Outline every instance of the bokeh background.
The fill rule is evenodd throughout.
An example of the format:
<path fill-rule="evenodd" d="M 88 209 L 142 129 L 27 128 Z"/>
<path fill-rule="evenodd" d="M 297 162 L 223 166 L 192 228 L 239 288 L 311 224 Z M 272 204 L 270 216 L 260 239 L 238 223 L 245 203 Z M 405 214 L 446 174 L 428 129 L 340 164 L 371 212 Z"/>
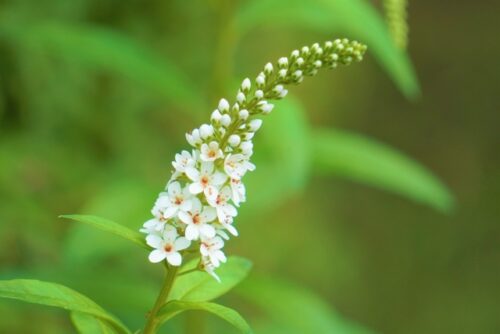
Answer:
<path fill-rule="evenodd" d="M 56 218 L 60 214 L 83 213 L 103 216 L 138 229 L 170 174 L 170 162 L 176 152 L 186 147 L 183 133 L 206 121 L 221 96 L 233 97 L 242 78 L 256 75 L 263 64 L 305 44 L 344 36 L 358 39 L 370 45 L 364 62 L 334 71 L 325 71 L 292 90 L 290 101 L 279 105 L 257 137 L 255 158 L 259 167 L 248 179 L 248 205 L 243 207 L 237 221 L 241 236 L 229 243 L 227 252 L 247 257 L 255 263 L 251 277 L 223 301 L 240 310 L 258 333 L 500 333 L 500 220 L 499 44 L 496 24 L 499 2 L 411 0 L 409 11 L 410 36 L 407 54 L 391 43 L 381 2 L 329 0 L 302 1 L 200 0 L 184 1 L 50 0 L 2 0 L 0 8 L 0 278 L 37 278 L 55 281 L 77 289 L 118 315 L 133 328 L 139 328 L 158 288 L 162 274 L 158 267 L 147 263 L 145 253 L 112 236 Z M 0 333 L 74 333 L 66 312 L 4 300 L 0 302 Z M 169 326 L 173 332 L 230 333 L 234 330 L 217 320 L 197 313 L 178 318 Z"/>

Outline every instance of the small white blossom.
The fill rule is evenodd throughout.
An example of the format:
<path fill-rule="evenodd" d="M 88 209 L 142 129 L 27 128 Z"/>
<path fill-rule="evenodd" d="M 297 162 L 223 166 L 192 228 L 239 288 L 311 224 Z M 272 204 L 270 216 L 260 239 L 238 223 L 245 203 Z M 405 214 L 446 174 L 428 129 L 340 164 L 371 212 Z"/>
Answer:
<path fill-rule="evenodd" d="M 217 281 L 220 283 L 221 282 L 220 278 L 215 272 L 216 267 L 211 263 L 210 258 L 206 257 L 202 257 L 201 262 L 201 269 L 205 271 L 210 275 Z"/>
<path fill-rule="evenodd" d="M 258 105 L 259 109 L 261 110 L 263 114 L 268 114 L 273 110 L 274 106 L 274 105 L 269 103 L 266 101 L 260 101 Z"/>
<path fill-rule="evenodd" d="M 209 257 L 210 261 L 215 267 L 219 267 L 221 262 L 226 262 L 227 260 L 226 256 L 221 250 L 224 246 L 224 242 L 221 238 L 217 236 L 209 239 L 203 240 L 200 246 L 200 252 L 203 257 Z"/>
<path fill-rule="evenodd" d="M 241 179 L 233 178 L 231 178 L 230 183 L 232 194 L 232 199 L 235 205 L 239 207 L 240 203 L 241 203 L 246 201 L 246 190 L 244 185 L 241 181 Z"/>
<path fill-rule="evenodd" d="M 229 186 L 224 186 L 217 195 L 207 197 L 207 200 L 210 205 L 216 209 L 218 218 L 220 223 L 232 234 L 236 236 L 238 233 L 236 229 L 231 225 L 233 221 L 233 217 L 237 216 L 237 211 L 235 207 L 228 202 L 232 196 L 232 192 Z"/>
<path fill-rule="evenodd" d="M 223 153 L 221 149 L 219 147 L 219 143 L 215 141 L 213 141 L 208 144 L 204 143 L 201 147 L 201 151 L 200 158 L 203 161 L 214 161 L 219 158 L 223 157 Z"/>
<path fill-rule="evenodd" d="M 256 82 L 258 86 L 261 86 L 265 85 L 266 80 L 265 75 L 264 73 L 261 73 L 257 76 L 256 81 Z"/>
<path fill-rule="evenodd" d="M 155 234 L 160 235 L 163 230 L 165 226 L 165 220 L 156 218 L 154 218 L 145 222 L 140 230 L 140 232 L 147 234 Z"/>
<path fill-rule="evenodd" d="M 191 195 L 187 187 L 183 189 L 181 188 L 180 183 L 175 181 L 170 183 L 167 187 L 167 191 L 160 194 L 153 208 L 152 213 L 157 217 L 161 217 L 164 219 L 168 219 L 173 217 L 180 211 L 185 211 L 190 209 L 192 204 L 191 201 Z"/>
<path fill-rule="evenodd" d="M 182 262 L 182 258 L 179 252 L 189 247 L 190 241 L 183 237 L 179 237 L 175 228 L 171 226 L 167 226 L 161 236 L 151 234 L 146 237 L 146 243 L 155 249 L 149 254 L 149 260 L 154 263 L 160 262 L 166 259 L 168 263 L 174 266 L 179 266 Z"/>
<path fill-rule="evenodd" d="M 189 240 L 197 240 L 200 236 L 203 238 L 213 238 L 216 233 L 214 226 L 207 224 L 216 219 L 217 216 L 216 211 L 214 208 L 207 206 L 203 207 L 201 202 L 198 198 L 194 198 L 192 208 L 187 212 L 183 212 L 179 213 L 179 218 L 183 223 L 187 224 L 185 232 L 185 237 Z"/>
<path fill-rule="evenodd" d="M 227 174 L 230 178 L 241 179 L 245 174 L 248 170 L 251 171 L 255 170 L 255 165 L 251 163 L 248 159 L 248 157 L 242 154 L 228 154 L 224 162 L 224 169 Z"/>
<path fill-rule="evenodd" d="M 193 194 L 198 194 L 203 192 L 207 198 L 214 195 L 217 195 L 218 191 L 217 187 L 223 184 L 227 179 L 227 175 L 223 173 L 214 170 L 214 166 L 213 162 L 202 162 L 200 166 L 200 171 L 194 168 L 190 168 L 186 169 L 186 173 L 189 178 L 194 182 L 189 185 L 189 191 Z"/>
<path fill-rule="evenodd" d="M 188 151 L 184 150 L 179 154 L 175 154 L 175 161 L 171 162 L 176 171 L 177 172 L 181 174 L 184 173 L 186 168 L 190 167 L 194 167 L 194 166 L 196 162 L 196 158 L 195 153 L 191 154 Z"/>
<path fill-rule="evenodd" d="M 287 69 L 282 69 L 278 72 L 278 76 L 283 79 L 284 78 L 287 76 L 287 71 L 288 73 Z"/>
<path fill-rule="evenodd" d="M 255 97 L 258 99 L 262 99 L 264 96 L 264 94 L 262 90 L 259 90 L 255 91 Z"/>

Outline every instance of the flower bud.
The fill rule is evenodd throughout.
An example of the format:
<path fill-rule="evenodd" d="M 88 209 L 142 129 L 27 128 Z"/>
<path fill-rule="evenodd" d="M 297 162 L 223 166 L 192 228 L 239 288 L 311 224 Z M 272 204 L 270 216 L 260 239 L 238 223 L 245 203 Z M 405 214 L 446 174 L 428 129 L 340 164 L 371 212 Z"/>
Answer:
<path fill-rule="evenodd" d="M 250 121 L 249 126 L 250 131 L 255 132 L 259 130 L 261 126 L 263 121 L 260 119 L 254 119 Z"/>
<path fill-rule="evenodd" d="M 227 100 L 223 98 L 224 99 L 221 99 L 218 106 L 218 110 L 222 113 L 229 111 L 230 106 Z"/>
<path fill-rule="evenodd" d="M 232 134 L 228 139 L 228 143 L 233 147 L 235 147 L 239 145 L 241 141 L 240 137 L 238 135 Z"/>
<path fill-rule="evenodd" d="M 265 81 L 266 81 L 265 75 L 264 73 L 260 73 L 257 77 L 256 80 L 257 86 L 260 87 L 264 86 L 265 85 Z"/>
<path fill-rule="evenodd" d="M 245 120 L 249 117 L 249 113 L 248 110 L 244 109 L 242 109 L 239 113 L 239 117 L 241 120 Z"/>
<path fill-rule="evenodd" d="M 273 73 L 273 65 L 271 63 L 267 63 L 264 68 L 264 73 L 267 75 L 269 75 Z"/>
<path fill-rule="evenodd" d="M 228 127 L 231 123 L 231 117 L 227 114 L 223 114 L 225 115 L 222 115 L 220 123 L 223 125 L 221 126 Z"/>
<path fill-rule="evenodd" d="M 240 148 L 243 154 L 251 154 L 253 149 L 253 143 L 250 141 L 245 141 L 240 144 Z"/>
<path fill-rule="evenodd" d="M 203 124 L 202 126 L 201 124 L 199 131 L 201 138 L 205 139 L 213 135 L 214 131 L 213 127 L 212 126 L 207 124 Z"/>
<path fill-rule="evenodd" d="M 237 99 L 238 103 L 242 104 L 246 99 L 246 97 L 244 93 L 240 92 L 239 91 L 236 97 L 236 101 Z"/>
<path fill-rule="evenodd" d="M 252 139 L 253 138 L 255 134 L 254 132 L 249 132 L 251 133 L 246 133 L 244 138 L 246 139 L 244 140 L 248 140 L 247 141 Z"/>
<path fill-rule="evenodd" d="M 281 69 L 278 74 L 278 76 L 282 79 L 286 77 L 287 75 L 287 69 Z"/>
<path fill-rule="evenodd" d="M 260 100 L 261 99 L 264 97 L 264 94 L 262 90 L 259 90 L 255 91 L 255 97 Z"/>
<path fill-rule="evenodd" d="M 219 110 L 217 109 L 213 111 L 211 115 L 211 120 L 212 122 L 217 123 L 219 122 L 222 116 Z"/>
<path fill-rule="evenodd" d="M 242 92 L 247 93 L 251 88 L 251 82 L 249 78 L 245 78 L 242 83 L 241 88 Z"/>
<path fill-rule="evenodd" d="M 281 57 L 278 61 L 278 65 L 280 68 L 284 68 L 288 67 L 288 58 L 286 57 Z"/>
<path fill-rule="evenodd" d="M 268 114 L 273 110 L 274 106 L 273 104 L 267 103 L 266 101 L 262 101 L 265 102 L 260 105 L 260 109 L 264 114 Z"/>

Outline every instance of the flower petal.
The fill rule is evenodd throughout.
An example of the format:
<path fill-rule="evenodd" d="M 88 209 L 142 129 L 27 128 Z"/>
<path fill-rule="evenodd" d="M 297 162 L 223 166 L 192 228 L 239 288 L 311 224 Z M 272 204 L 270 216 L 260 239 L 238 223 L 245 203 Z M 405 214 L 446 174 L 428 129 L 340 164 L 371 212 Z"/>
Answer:
<path fill-rule="evenodd" d="M 148 258 L 150 262 L 155 263 L 161 262 L 161 261 L 165 259 L 166 255 L 166 253 L 162 250 L 155 249 L 150 253 Z"/>
<path fill-rule="evenodd" d="M 182 262 L 182 258 L 180 254 L 181 253 L 175 252 L 171 253 L 166 255 L 167 260 L 171 265 L 175 266 L 179 266 Z"/>

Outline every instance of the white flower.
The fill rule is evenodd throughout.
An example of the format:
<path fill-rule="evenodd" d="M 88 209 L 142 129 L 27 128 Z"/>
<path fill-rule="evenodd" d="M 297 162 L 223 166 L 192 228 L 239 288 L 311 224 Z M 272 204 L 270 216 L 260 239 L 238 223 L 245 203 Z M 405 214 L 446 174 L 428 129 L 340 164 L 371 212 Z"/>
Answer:
<path fill-rule="evenodd" d="M 235 204 L 235 205 L 239 206 L 241 202 L 245 202 L 246 200 L 246 190 L 244 185 L 241 181 L 240 179 L 232 178 L 231 177 L 230 184 L 232 192 L 232 199 Z"/>
<path fill-rule="evenodd" d="M 207 198 L 211 196 L 217 195 L 218 191 L 217 187 L 223 184 L 227 180 L 227 176 L 223 173 L 216 171 L 214 172 L 214 162 L 202 162 L 200 166 L 200 170 L 193 168 L 188 168 L 186 171 L 187 176 L 194 182 L 189 185 L 189 191 L 193 194 L 198 194 L 203 192 Z"/>
<path fill-rule="evenodd" d="M 224 246 L 224 242 L 221 237 L 216 236 L 216 237 L 208 239 L 202 240 L 200 247 L 200 252 L 203 257 L 208 257 L 210 261 L 215 267 L 219 267 L 221 262 L 226 262 L 226 258 L 225 254 L 221 250 Z"/>
<path fill-rule="evenodd" d="M 285 57 L 281 57 L 278 61 L 278 63 L 279 67 L 283 68 L 288 67 L 288 59 Z"/>
<path fill-rule="evenodd" d="M 208 224 L 210 222 L 214 220 L 217 216 L 216 211 L 214 208 L 207 206 L 203 207 L 199 199 L 195 197 L 193 200 L 193 205 L 189 212 L 183 212 L 179 213 L 179 219 L 187 225 L 185 232 L 185 237 L 189 240 L 196 240 L 201 237 L 204 238 L 212 238 L 215 236 L 216 232 L 214 227 Z"/>
<path fill-rule="evenodd" d="M 211 115 L 211 121 L 215 122 L 216 123 L 220 121 L 222 116 L 219 110 L 217 109 L 213 111 Z"/>
<path fill-rule="evenodd" d="M 265 74 L 269 75 L 272 74 L 273 70 L 273 65 L 271 63 L 267 63 L 264 68 L 264 70 Z"/>
<path fill-rule="evenodd" d="M 245 155 L 241 154 L 228 154 L 224 162 L 224 171 L 228 174 L 230 178 L 241 179 L 248 170 L 252 171 L 255 170 L 255 165 L 251 163 Z"/>
<path fill-rule="evenodd" d="M 151 252 L 149 256 L 149 260 L 154 263 L 160 262 L 165 259 L 166 259 L 168 263 L 174 266 L 178 266 L 182 263 L 182 259 L 181 254 L 178 252 L 189 247 L 190 241 L 183 237 L 178 237 L 177 231 L 174 227 L 168 226 L 170 228 L 166 228 L 162 236 L 154 235 L 147 235 L 146 240 L 147 244 L 155 249 Z"/>
<path fill-rule="evenodd" d="M 223 153 L 219 146 L 218 142 L 214 141 L 213 141 L 208 144 L 204 143 L 201 147 L 201 152 L 200 156 L 201 160 L 206 161 L 214 161 L 219 158 L 223 157 Z"/>
<path fill-rule="evenodd" d="M 210 205 L 216 209 L 219 222 L 232 234 L 236 236 L 238 235 L 237 230 L 231 225 L 233 221 L 233 217 L 237 216 L 237 211 L 235 207 L 228 202 L 232 196 L 232 192 L 230 186 L 224 186 L 217 195 L 207 197 L 207 200 Z"/>
<path fill-rule="evenodd" d="M 221 281 L 219 277 L 215 272 L 215 266 L 211 263 L 210 258 L 206 257 L 202 257 L 201 262 L 201 269 L 205 270 L 208 274 L 209 274 L 220 283 Z"/>
<path fill-rule="evenodd" d="M 188 152 L 189 151 L 183 150 L 180 154 L 176 154 L 175 157 L 175 161 L 172 162 L 173 167 L 175 168 L 176 172 L 180 173 L 184 173 L 186 168 L 190 167 L 194 167 L 196 162 L 196 154 L 194 151 L 192 155 Z"/>
<path fill-rule="evenodd" d="M 153 214 L 157 217 L 159 212 L 163 218 L 166 219 L 173 217 L 179 212 L 184 212 L 190 209 L 192 205 L 191 198 L 191 194 L 187 186 L 182 190 L 180 183 L 175 181 L 170 183 L 167 188 L 167 192 L 161 193 L 153 209 Z"/>
<path fill-rule="evenodd" d="M 261 90 L 257 90 L 255 93 L 255 97 L 258 99 L 262 99 L 264 96 L 264 92 Z"/>
<path fill-rule="evenodd" d="M 240 92 L 238 92 L 237 95 L 236 100 L 237 98 L 237 100 L 240 104 L 244 102 L 246 99 L 246 97 L 244 93 Z"/>
<path fill-rule="evenodd" d="M 147 234 L 161 234 L 161 231 L 164 229 L 165 225 L 165 220 L 163 220 L 156 218 L 154 218 L 147 221 L 143 224 L 143 228 L 140 229 L 140 232 Z"/>

